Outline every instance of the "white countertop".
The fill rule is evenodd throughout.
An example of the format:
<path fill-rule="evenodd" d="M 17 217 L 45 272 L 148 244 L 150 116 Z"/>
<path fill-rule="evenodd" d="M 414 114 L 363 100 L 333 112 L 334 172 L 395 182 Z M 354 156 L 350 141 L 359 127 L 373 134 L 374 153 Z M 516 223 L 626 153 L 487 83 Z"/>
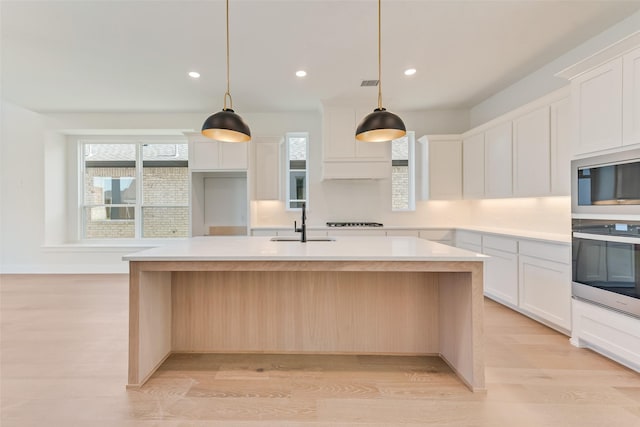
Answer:
<path fill-rule="evenodd" d="M 275 242 L 269 237 L 226 236 L 196 237 L 133 253 L 122 257 L 126 261 L 337 261 L 483 261 L 489 258 L 484 255 L 414 237 L 394 237 L 372 236 L 361 237 L 343 236 L 335 237 L 335 241 L 312 241 L 304 243 L 297 241 Z"/>

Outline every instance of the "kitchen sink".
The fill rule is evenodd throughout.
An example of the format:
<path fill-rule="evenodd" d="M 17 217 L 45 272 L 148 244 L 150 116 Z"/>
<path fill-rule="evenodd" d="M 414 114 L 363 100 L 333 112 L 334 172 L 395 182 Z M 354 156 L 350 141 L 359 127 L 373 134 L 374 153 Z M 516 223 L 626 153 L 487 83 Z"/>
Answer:
<path fill-rule="evenodd" d="M 282 236 L 280 237 L 273 237 L 270 239 L 271 241 L 282 242 L 296 242 L 294 241 L 300 242 L 300 238 L 299 237 L 291 236 Z M 309 242 L 324 242 L 335 241 L 335 238 L 329 237 L 308 237 L 306 241 Z"/>

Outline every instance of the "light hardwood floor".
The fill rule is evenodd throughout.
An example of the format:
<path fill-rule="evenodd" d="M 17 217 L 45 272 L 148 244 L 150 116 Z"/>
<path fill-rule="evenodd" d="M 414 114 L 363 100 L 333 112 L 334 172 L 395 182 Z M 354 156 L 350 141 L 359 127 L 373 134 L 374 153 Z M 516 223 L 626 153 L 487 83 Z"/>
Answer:
<path fill-rule="evenodd" d="M 487 393 L 471 393 L 440 359 L 425 357 L 261 355 L 173 355 L 141 390 L 127 390 L 128 277 L 123 275 L 0 276 L 1 340 L 0 426 L 4 427 L 21 426 L 334 426 L 568 426 L 640 426 L 640 375 L 588 350 L 571 347 L 568 338 L 491 301 L 485 302 L 486 369 Z"/>

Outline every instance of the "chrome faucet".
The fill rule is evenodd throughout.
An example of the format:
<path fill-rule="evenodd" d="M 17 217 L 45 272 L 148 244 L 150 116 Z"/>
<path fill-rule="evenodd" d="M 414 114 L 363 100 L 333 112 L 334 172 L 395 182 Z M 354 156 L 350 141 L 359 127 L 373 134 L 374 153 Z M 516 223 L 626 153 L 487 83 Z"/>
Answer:
<path fill-rule="evenodd" d="M 294 223 L 294 230 L 295 232 L 299 232 L 301 233 L 301 237 L 300 241 L 303 242 L 307 242 L 306 229 L 306 202 L 302 202 L 302 223 L 300 228 L 297 227 L 297 224 L 295 220 Z"/>

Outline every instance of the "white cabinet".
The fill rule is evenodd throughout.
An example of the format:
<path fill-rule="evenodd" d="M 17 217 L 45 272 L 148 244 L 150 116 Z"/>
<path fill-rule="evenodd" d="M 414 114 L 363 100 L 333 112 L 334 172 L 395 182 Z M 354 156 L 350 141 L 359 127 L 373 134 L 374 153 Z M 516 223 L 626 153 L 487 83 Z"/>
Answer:
<path fill-rule="evenodd" d="M 574 125 L 574 154 L 582 154 L 619 147 L 622 143 L 622 110 L 623 76 L 622 70 L 623 58 L 619 57 L 593 69 L 573 79 L 571 83 L 571 94 Z"/>
<path fill-rule="evenodd" d="M 360 120 L 353 108 L 331 107 L 325 107 L 323 111 L 323 179 L 389 178 L 391 174 L 391 148 L 389 142 L 360 142 L 355 139 L 356 120 Z"/>
<path fill-rule="evenodd" d="M 485 155 L 485 197 L 490 198 L 498 198 L 509 197 L 513 194 L 512 147 L 512 123 L 509 121 L 497 125 L 489 129 L 485 133 L 485 139 L 484 143 Z"/>
<path fill-rule="evenodd" d="M 279 200 L 281 196 L 280 191 L 281 187 L 280 182 L 280 178 L 282 174 L 281 165 L 282 152 L 281 154 L 282 138 L 262 138 L 254 140 L 255 156 L 254 163 L 254 176 L 255 200 Z"/>
<path fill-rule="evenodd" d="M 485 194 L 485 146 L 484 148 L 485 136 L 483 132 L 478 134 L 471 135 L 463 139 L 463 195 L 464 199 L 476 199 L 483 198 Z"/>
<path fill-rule="evenodd" d="M 518 304 L 518 241 L 512 238 L 499 236 L 485 235 L 483 238 L 483 253 L 492 257 L 485 262 L 484 291 L 487 296 L 500 302 L 515 308 Z"/>
<path fill-rule="evenodd" d="M 571 151 L 570 134 L 569 99 L 565 98 L 551 104 L 550 109 L 550 133 L 551 155 L 551 195 L 566 196 L 570 195 L 571 189 L 570 173 Z"/>
<path fill-rule="evenodd" d="M 572 311 L 573 325 L 570 343 L 578 347 L 587 347 L 639 372 L 640 370 L 640 319 L 579 300 L 575 299 L 572 302 Z"/>
<path fill-rule="evenodd" d="M 640 144 L 640 47 L 623 56 L 623 145 Z"/>
<path fill-rule="evenodd" d="M 221 142 L 209 139 L 199 134 L 188 134 L 189 144 L 189 166 L 192 171 L 238 170 L 247 170 L 248 166 L 248 143 L 239 143 Z"/>
<path fill-rule="evenodd" d="M 455 237 L 455 246 L 459 248 L 469 250 L 478 253 L 482 253 L 482 234 L 476 232 L 465 230 L 456 230 Z"/>
<path fill-rule="evenodd" d="M 565 331 L 571 331 L 571 278 L 570 251 L 568 246 L 549 243 L 522 241 L 520 245 L 519 266 L 519 307 L 544 323 L 554 327 L 559 327 Z"/>
<path fill-rule="evenodd" d="M 454 200 L 462 198 L 462 142 L 459 135 L 430 135 L 419 138 L 416 147 L 416 192 L 418 200 Z"/>
<path fill-rule="evenodd" d="M 546 106 L 528 113 L 518 118 L 513 121 L 513 171 L 514 195 L 520 197 L 545 196 L 551 194 L 551 159 L 550 108 Z M 569 170 L 569 165 L 567 165 L 567 173 Z"/>

